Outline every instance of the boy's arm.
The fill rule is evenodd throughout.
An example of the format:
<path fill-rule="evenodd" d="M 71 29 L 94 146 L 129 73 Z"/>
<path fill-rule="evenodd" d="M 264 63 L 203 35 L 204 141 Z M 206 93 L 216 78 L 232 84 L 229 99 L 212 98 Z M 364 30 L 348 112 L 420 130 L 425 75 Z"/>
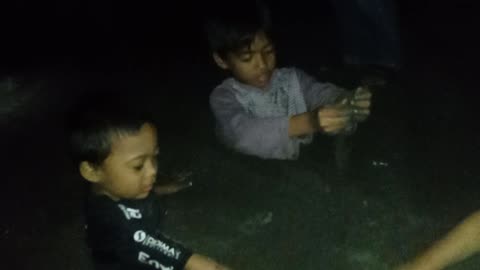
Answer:
<path fill-rule="evenodd" d="M 220 264 L 212 259 L 199 254 L 193 254 L 188 260 L 184 269 L 187 270 L 230 270 L 230 268 Z"/>
<path fill-rule="evenodd" d="M 296 115 L 290 118 L 289 123 L 289 128 L 288 133 L 290 137 L 302 136 L 303 135 L 310 134 L 321 131 L 330 134 L 335 134 L 344 129 L 349 120 L 349 112 L 341 108 L 344 104 L 337 104 L 335 105 L 329 105 L 318 108 L 312 111 Z"/>
<path fill-rule="evenodd" d="M 336 108 L 343 105 L 330 105 L 324 106 L 321 110 L 317 110 L 300 114 L 290 117 L 278 117 L 258 118 L 250 116 L 236 99 L 233 93 L 226 89 L 216 89 L 210 97 L 210 104 L 218 125 L 219 125 L 222 138 L 227 145 L 239 151 L 265 158 L 272 158 L 285 159 L 289 158 L 288 153 L 292 137 L 296 137 L 311 134 L 318 131 L 323 131 L 329 133 L 334 133 L 343 128 L 348 120 L 347 111 Z"/>
<path fill-rule="evenodd" d="M 308 134 L 314 133 L 321 130 L 320 124 L 319 126 L 316 111 L 306 112 L 301 114 L 293 115 L 289 120 L 289 124 L 288 133 L 289 137 L 296 137 Z"/>
<path fill-rule="evenodd" d="M 190 181 L 185 181 L 190 177 L 192 173 L 190 172 L 183 172 L 176 175 L 172 176 L 167 175 L 161 172 L 157 172 L 157 182 L 153 188 L 153 192 L 157 195 L 167 195 L 175 193 L 190 187 L 194 184 Z"/>
<path fill-rule="evenodd" d="M 477 252 L 480 251 L 480 211 L 477 211 L 468 217 L 447 234 L 444 238 L 435 243 L 432 247 L 411 262 L 398 268 L 398 270 L 439 270 L 463 260 Z"/>
<path fill-rule="evenodd" d="M 336 134 L 343 131 L 349 123 L 352 113 L 353 113 L 348 103 L 353 97 L 353 92 L 348 91 L 331 83 L 321 82 L 297 68 L 293 68 L 292 70 L 300 88 L 300 90 L 303 95 L 308 111 L 312 112 L 316 119 L 316 131 L 322 131 L 328 134 Z"/>
<path fill-rule="evenodd" d="M 294 70 L 302 93 L 303 93 L 307 107 L 307 109 L 311 111 L 317 108 L 322 106 L 334 104 L 339 102 L 345 97 L 349 95 L 349 91 L 348 91 L 331 83 L 321 82 L 309 75 L 303 71 L 295 68 Z"/>

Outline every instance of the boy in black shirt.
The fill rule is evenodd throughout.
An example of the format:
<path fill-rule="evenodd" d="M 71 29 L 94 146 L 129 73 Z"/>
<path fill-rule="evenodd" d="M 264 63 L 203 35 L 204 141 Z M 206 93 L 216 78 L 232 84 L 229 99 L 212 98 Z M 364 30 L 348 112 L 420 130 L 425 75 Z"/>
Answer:
<path fill-rule="evenodd" d="M 157 177 L 157 157 L 159 150 L 157 143 L 157 131 L 153 121 L 127 109 L 131 106 L 114 103 L 111 99 L 102 103 L 100 99 L 96 98 L 82 107 L 72 120 L 71 139 L 71 152 L 82 177 L 91 183 L 91 190 L 87 203 L 87 235 L 95 264 L 100 269 L 151 269 L 174 270 L 180 269 L 195 270 L 228 269 L 209 258 L 195 253 L 166 237 L 159 231 L 164 212 L 153 192 L 161 194 L 179 190 L 182 186 L 165 190 L 160 187 L 153 187 Z"/>

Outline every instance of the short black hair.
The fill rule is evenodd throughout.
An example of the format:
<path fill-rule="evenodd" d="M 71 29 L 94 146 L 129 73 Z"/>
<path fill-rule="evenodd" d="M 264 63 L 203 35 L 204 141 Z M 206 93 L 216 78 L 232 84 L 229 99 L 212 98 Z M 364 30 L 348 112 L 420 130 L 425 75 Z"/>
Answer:
<path fill-rule="evenodd" d="M 211 51 L 217 53 L 223 58 L 229 53 L 234 53 L 246 47 L 250 46 L 254 40 L 255 36 L 259 31 L 264 31 L 270 39 L 271 37 L 271 18 L 269 10 L 264 2 L 256 0 L 246 0 L 236 4 L 227 1 L 223 4 L 212 9 L 212 14 L 207 15 L 205 22 L 204 28 Z"/>
<path fill-rule="evenodd" d="M 147 111 L 131 104 L 133 102 L 127 102 L 126 98 L 116 96 L 115 93 L 106 92 L 101 94 L 95 93 L 86 96 L 74 105 L 69 113 L 67 124 L 69 139 L 69 152 L 72 160 L 76 166 L 85 160 L 95 166 L 101 166 L 110 153 L 111 149 L 112 140 L 115 136 L 130 135 L 138 133 L 143 125 L 147 123 L 151 124 L 155 126 L 155 122 Z"/>

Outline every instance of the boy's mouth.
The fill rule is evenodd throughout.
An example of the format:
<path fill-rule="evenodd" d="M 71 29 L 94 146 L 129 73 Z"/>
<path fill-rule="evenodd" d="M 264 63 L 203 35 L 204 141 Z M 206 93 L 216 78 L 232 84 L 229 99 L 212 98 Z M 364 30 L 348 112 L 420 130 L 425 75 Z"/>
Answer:
<path fill-rule="evenodd" d="M 152 187 L 153 189 L 153 184 L 152 184 L 148 186 L 143 188 L 142 190 L 143 192 L 147 192 L 151 191 Z"/>
<path fill-rule="evenodd" d="M 259 75 L 261 76 L 257 77 L 257 80 L 258 84 L 262 86 L 266 86 L 268 83 L 270 78 L 270 74 L 266 73 L 261 75 Z"/>

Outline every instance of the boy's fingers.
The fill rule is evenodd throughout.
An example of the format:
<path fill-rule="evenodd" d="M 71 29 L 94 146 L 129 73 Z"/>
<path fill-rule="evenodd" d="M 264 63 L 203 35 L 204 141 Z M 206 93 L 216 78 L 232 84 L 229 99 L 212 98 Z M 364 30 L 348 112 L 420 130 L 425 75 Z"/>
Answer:
<path fill-rule="evenodd" d="M 371 100 L 371 96 L 372 98 L 371 94 L 362 94 L 360 95 L 356 95 L 354 98 L 354 102 L 361 100 Z"/>
<path fill-rule="evenodd" d="M 367 87 L 359 87 L 355 90 L 354 94 L 355 92 L 355 96 L 356 94 L 371 93 L 370 89 Z"/>
<path fill-rule="evenodd" d="M 354 95 L 353 99 L 355 103 L 361 100 L 371 100 L 372 96 L 372 93 L 369 91 L 357 91 Z"/>
<path fill-rule="evenodd" d="M 370 115 L 370 110 L 361 110 L 363 111 L 358 111 L 360 112 L 356 113 L 354 117 L 362 117 Z"/>
<path fill-rule="evenodd" d="M 367 116 L 370 114 L 370 109 L 366 108 L 364 109 L 359 109 L 355 110 L 355 114 L 352 116 L 355 118 Z"/>
<path fill-rule="evenodd" d="M 330 119 L 332 120 L 331 123 L 334 124 L 344 125 L 346 124 L 350 121 L 351 117 L 349 116 L 347 117 L 341 117 Z"/>
<path fill-rule="evenodd" d="M 372 97 L 372 93 L 370 92 L 359 92 L 355 93 L 355 94 L 353 98 L 354 100 L 365 99 L 371 99 Z"/>
<path fill-rule="evenodd" d="M 366 115 L 370 114 L 370 110 L 368 109 L 358 109 L 355 111 L 355 115 Z"/>
<path fill-rule="evenodd" d="M 331 134 L 335 134 L 339 132 L 345 128 L 345 125 L 331 125 L 329 126 L 324 128 L 324 131 L 327 133 Z"/>
<path fill-rule="evenodd" d="M 324 123 L 326 125 L 346 124 L 349 121 L 350 117 L 346 117 L 347 116 L 343 117 L 328 117 L 321 119 L 321 123 Z"/>
<path fill-rule="evenodd" d="M 190 172 L 180 172 L 182 173 L 178 173 L 176 176 L 178 182 L 182 182 L 186 180 L 188 178 L 194 173 Z"/>
<path fill-rule="evenodd" d="M 347 105 L 349 103 L 350 99 L 349 98 L 345 98 L 341 100 L 340 105 Z"/>
<path fill-rule="evenodd" d="M 349 115 L 350 115 L 351 111 L 347 106 L 337 107 L 339 106 L 334 106 L 330 107 L 326 107 L 320 110 L 319 109 L 318 115 L 319 113 L 319 117 L 345 117 Z"/>
<path fill-rule="evenodd" d="M 324 131 L 328 133 L 328 132 L 337 131 L 342 129 L 348 124 L 349 120 L 349 118 L 329 118 L 331 119 L 326 119 L 326 120 L 320 123 L 320 125 Z"/>
<path fill-rule="evenodd" d="M 355 108 L 354 109 L 354 110 L 360 108 L 366 108 L 370 107 L 371 103 L 370 100 L 362 100 L 360 101 L 356 101 L 354 107 L 357 107 Z"/>
<path fill-rule="evenodd" d="M 185 183 L 178 184 L 173 186 L 173 187 L 175 191 L 179 191 L 187 188 L 192 186 L 194 184 L 191 182 L 183 182 Z"/>

